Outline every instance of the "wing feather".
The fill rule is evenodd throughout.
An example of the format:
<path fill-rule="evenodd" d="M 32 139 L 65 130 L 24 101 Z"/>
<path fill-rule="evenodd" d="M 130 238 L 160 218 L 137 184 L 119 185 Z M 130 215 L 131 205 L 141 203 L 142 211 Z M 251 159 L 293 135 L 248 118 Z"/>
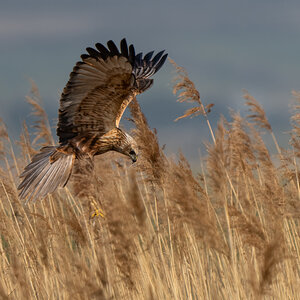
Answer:
<path fill-rule="evenodd" d="M 90 56 L 96 58 L 100 57 L 100 53 L 94 49 L 90 47 L 86 48 L 86 50 L 89 54 Z"/>
<path fill-rule="evenodd" d="M 128 58 L 128 48 L 127 44 L 126 39 L 122 39 L 120 43 L 121 52 L 123 56 Z"/>
<path fill-rule="evenodd" d="M 115 43 L 111 40 L 107 42 L 108 47 L 110 51 L 113 56 L 118 56 L 120 54 L 118 49 L 115 44 Z"/>
<path fill-rule="evenodd" d="M 95 45 L 98 50 L 99 51 L 102 58 L 104 60 L 111 55 L 110 54 L 110 53 L 108 49 L 100 43 L 98 43 Z"/>
<path fill-rule="evenodd" d="M 124 38 L 120 43 L 120 51 L 113 41 L 107 41 L 107 47 L 99 43 L 96 44 L 96 49 L 90 48 L 86 49 L 88 54 L 81 55 L 82 61 L 77 63 L 70 74 L 70 78 L 61 96 L 59 112 L 59 119 L 57 131 L 60 144 L 65 144 L 71 139 L 83 133 L 88 134 L 97 134 L 102 135 L 114 128 L 119 126 L 120 120 L 126 108 L 132 99 L 138 94 L 144 91 L 152 85 L 153 80 L 148 78 L 155 73 L 161 67 L 165 60 L 167 55 L 162 56 L 164 51 L 159 52 L 151 61 L 154 51 L 148 53 L 143 57 L 143 53 L 135 54 L 135 50 L 133 45 L 127 46 L 127 42 Z"/>

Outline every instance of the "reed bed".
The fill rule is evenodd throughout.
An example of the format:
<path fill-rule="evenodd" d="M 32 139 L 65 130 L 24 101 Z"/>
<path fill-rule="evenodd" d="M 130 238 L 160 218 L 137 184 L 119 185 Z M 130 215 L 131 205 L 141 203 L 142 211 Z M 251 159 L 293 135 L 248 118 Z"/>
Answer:
<path fill-rule="evenodd" d="M 0 299 L 300 299 L 300 229 L 299 225 L 300 209 L 299 163 L 300 153 L 300 92 L 294 92 L 294 100 L 290 145 L 280 148 L 263 108 L 248 92 L 244 91 L 244 100 L 249 109 L 248 117 L 244 118 L 232 111 L 230 121 L 221 117 L 217 127 L 213 129 L 209 121 L 209 113 L 213 104 L 204 105 L 197 90 L 185 70 L 173 63 L 177 73 L 173 88 L 180 102 L 191 102 L 194 106 L 178 118 L 178 122 L 184 122 L 183 118 L 197 116 L 204 117 L 211 135 L 211 143 L 206 144 L 207 150 L 206 157 L 200 161 L 201 172 L 194 174 L 187 160 L 180 152 L 177 160 L 167 157 L 158 142 L 156 132 L 150 129 L 138 103 L 134 101 L 130 107 L 134 127 L 133 134 L 139 145 L 140 151 L 138 162 L 132 165 L 117 154 L 109 153 L 95 158 L 95 168 L 84 162 L 78 163 L 66 188 L 59 190 L 41 201 L 25 205 L 18 198 L 17 185 L 19 181 L 18 176 L 37 149 L 45 143 L 53 143 L 47 115 L 40 104 L 38 90 L 34 87 L 31 96 L 26 99 L 32 107 L 36 118 L 35 137 L 31 140 L 26 124 L 17 145 L 20 149 L 17 156 L 3 122 L 0 127 L 0 235 Z M 262 133 L 271 135 L 278 152 L 271 156 L 263 139 Z M 103 210 L 104 217 L 91 217 L 95 209 Z"/>

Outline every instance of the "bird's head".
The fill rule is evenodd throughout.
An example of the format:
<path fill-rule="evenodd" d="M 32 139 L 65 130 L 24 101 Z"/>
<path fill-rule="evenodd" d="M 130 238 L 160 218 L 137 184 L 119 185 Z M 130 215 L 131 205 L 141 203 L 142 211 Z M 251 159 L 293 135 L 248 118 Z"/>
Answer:
<path fill-rule="evenodd" d="M 126 137 L 127 143 L 125 145 L 123 154 L 124 154 L 130 157 L 133 163 L 135 163 L 137 161 L 138 153 L 138 149 L 137 144 L 133 138 L 128 134 L 126 132 Z"/>
<path fill-rule="evenodd" d="M 137 161 L 138 153 L 138 148 L 137 144 L 133 138 L 128 134 L 124 132 L 122 132 L 122 142 L 119 149 L 117 149 L 117 151 L 131 158 L 131 159 L 133 163 Z"/>
<path fill-rule="evenodd" d="M 135 144 L 128 144 L 127 146 L 122 149 L 121 153 L 131 158 L 132 162 L 134 163 L 136 162 L 138 157 L 138 153 L 137 148 Z"/>
<path fill-rule="evenodd" d="M 129 156 L 132 160 L 133 163 L 137 161 L 137 158 L 138 156 L 135 150 L 131 149 L 129 152 Z"/>

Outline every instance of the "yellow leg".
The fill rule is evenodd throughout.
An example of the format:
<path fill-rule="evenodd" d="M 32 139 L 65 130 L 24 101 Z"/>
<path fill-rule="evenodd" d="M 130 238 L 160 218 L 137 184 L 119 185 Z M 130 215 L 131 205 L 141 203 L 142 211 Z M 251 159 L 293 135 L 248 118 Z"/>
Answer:
<path fill-rule="evenodd" d="M 92 197 L 90 197 L 90 203 L 93 211 L 94 211 L 91 216 L 90 219 L 92 219 L 96 217 L 101 216 L 102 218 L 106 218 L 105 217 L 103 210 L 101 208 L 97 207 L 97 204 L 94 198 Z"/>

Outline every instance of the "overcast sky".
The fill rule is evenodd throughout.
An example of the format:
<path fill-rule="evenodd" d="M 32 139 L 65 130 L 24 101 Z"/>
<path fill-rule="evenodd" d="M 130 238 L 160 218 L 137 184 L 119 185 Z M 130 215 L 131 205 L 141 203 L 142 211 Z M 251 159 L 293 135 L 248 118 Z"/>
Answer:
<path fill-rule="evenodd" d="M 199 91 L 204 102 L 216 104 L 210 116 L 214 127 L 221 114 L 228 116 L 228 109 L 232 108 L 243 113 L 245 110 L 242 97 L 242 89 L 247 89 L 264 107 L 282 147 L 288 142 L 288 136 L 284 137 L 283 133 L 289 130 L 289 104 L 291 100 L 291 90 L 300 90 L 300 1 L 257 0 L 181 1 L 172 0 L 156 1 L 115 0 L 107 1 L 62 1 L 27 1 L 0 1 L 0 43 L 1 47 L 0 70 L 0 116 L 6 123 L 12 136 L 18 136 L 21 130 L 23 120 L 30 121 L 30 108 L 24 100 L 30 89 L 29 79 L 33 79 L 39 88 L 43 99 L 44 106 L 55 130 L 59 97 L 73 67 L 86 47 L 92 46 L 97 42 L 106 43 L 110 38 L 118 43 L 124 37 L 140 52 L 165 49 L 179 65 L 185 67 Z M 151 127 L 157 128 L 161 144 L 166 144 L 167 153 L 175 153 L 180 148 L 191 161 L 197 161 L 198 149 L 209 136 L 204 120 L 200 118 L 173 122 L 188 106 L 176 103 L 176 98 L 172 94 L 172 67 L 167 63 L 155 76 L 155 85 L 138 99 Z"/>

